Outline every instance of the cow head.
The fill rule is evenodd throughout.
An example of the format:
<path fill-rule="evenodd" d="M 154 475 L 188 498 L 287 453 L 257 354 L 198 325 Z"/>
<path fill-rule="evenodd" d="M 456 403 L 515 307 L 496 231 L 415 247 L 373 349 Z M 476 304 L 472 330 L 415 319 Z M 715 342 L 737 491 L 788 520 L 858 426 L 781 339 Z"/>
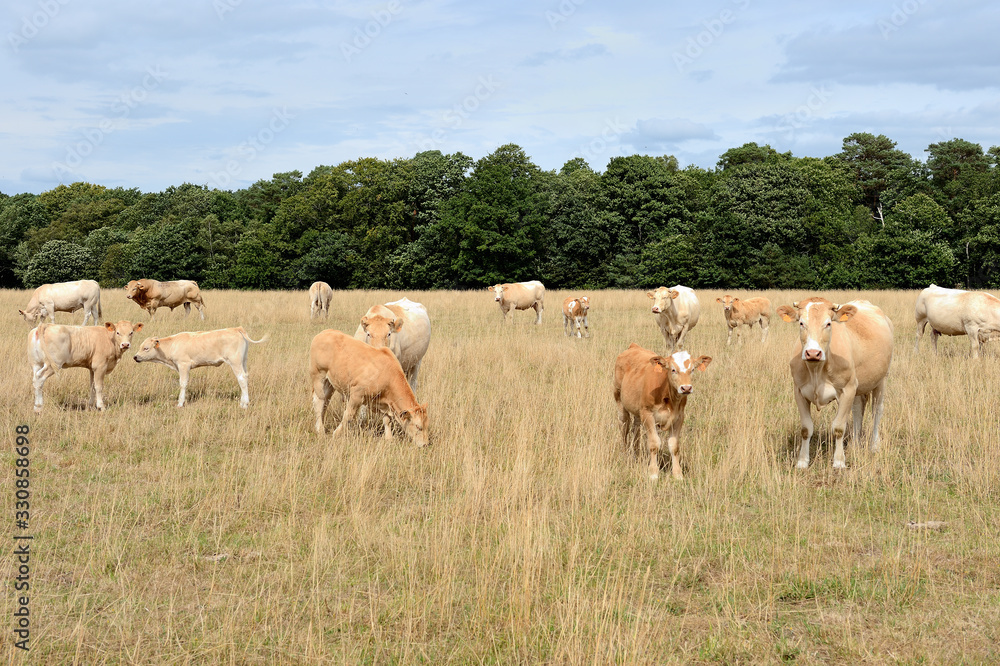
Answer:
<path fill-rule="evenodd" d="M 144 324 L 140 323 L 134 324 L 128 321 L 120 321 L 116 324 L 107 321 L 104 326 L 112 338 L 116 349 L 120 353 L 129 348 L 133 334 L 142 330 Z"/>
<path fill-rule="evenodd" d="M 656 356 L 649 361 L 654 367 L 654 371 L 659 373 L 666 372 L 672 391 L 682 395 L 690 395 L 693 391 L 692 377 L 696 369 L 703 372 L 713 359 L 704 355 L 692 360 L 691 355 L 685 351 L 680 351 L 668 357 Z"/>
<path fill-rule="evenodd" d="M 583 296 L 577 299 L 584 314 L 588 313 L 589 307 L 589 296 Z"/>
<path fill-rule="evenodd" d="M 802 350 L 801 359 L 807 362 L 822 362 L 827 360 L 833 329 L 833 323 L 846 322 L 858 312 L 856 306 L 850 304 L 842 305 L 835 304 L 821 297 L 813 297 L 799 302 L 794 302 L 792 306 L 783 305 L 777 308 L 776 313 L 786 322 L 799 321 L 799 333 Z"/>
<path fill-rule="evenodd" d="M 38 322 L 44 319 L 47 314 L 44 308 L 40 308 L 33 313 L 18 309 L 19 314 L 24 320 L 26 322 L 33 325 L 37 325 Z"/>
<path fill-rule="evenodd" d="M 428 423 L 427 402 L 422 405 L 419 404 L 411 410 L 404 410 L 397 415 L 400 423 L 406 433 L 419 448 L 428 445 Z"/>
<path fill-rule="evenodd" d="M 138 350 L 133 357 L 133 361 L 138 362 L 162 360 L 164 357 L 162 350 L 160 348 L 160 340 L 154 337 L 150 337 L 143 341 Z"/>
<path fill-rule="evenodd" d="M 665 287 L 660 287 L 653 291 L 647 292 L 647 296 L 653 300 L 652 313 L 659 314 L 669 309 L 672 305 L 671 300 L 675 299 L 679 296 L 679 292 L 673 289 L 669 289 Z"/>
<path fill-rule="evenodd" d="M 498 284 L 488 288 L 486 290 L 494 292 L 496 302 L 499 302 L 503 300 L 503 293 L 506 288 L 503 284 Z"/>
<path fill-rule="evenodd" d="M 133 280 L 128 283 L 125 288 L 126 296 L 127 299 L 134 300 L 141 298 L 148 289 L 148 286 L 144 285 L 141 281 Z"/>
<path fill-rule="evenodd" d="M 393 337 L 400 330 L 403 325 L 403 318 L 389 318 L 381 315 L 363 316 L 360 323 L 365 333 L 364 343 L 376 348 L 386 347 L 392 349 Z"/>
<path fill-rule="evenodd" d="M 735 304 L 736 304 L 741 300 L 738 298 L 734 298 L 727 294 L 721 298 L 717 298 L 716 301 L 722 305 L 725 313 L 731 312 Z"/>

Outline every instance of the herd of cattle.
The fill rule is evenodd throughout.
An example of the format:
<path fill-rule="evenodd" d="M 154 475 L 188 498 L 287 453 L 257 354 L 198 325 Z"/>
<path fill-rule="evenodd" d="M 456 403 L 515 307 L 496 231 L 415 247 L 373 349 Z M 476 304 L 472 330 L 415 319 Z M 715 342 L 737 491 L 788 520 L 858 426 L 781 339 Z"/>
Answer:
<path fill-rule="evenodd" d="M 875 450 L 893 347 L 893 324 L 878 307 L 863 299 L 837 305 L 819 296 L 776 308 L 775 312 L 783 321 L 799 323 L 799 341 L 790 360 L 794 399 L 801 416 L 801 443 L 797 468 L 809 467 L 809 443 L 814 430 L 811 408 L 838 401 L 832 429 L 835 440 L 834 468 L 845 468 L 844 442 L 847 420 L 853 409 L 853 438 L 860 442 L 863 412 L 870 401 L 873 420 L 871 446 Z M 328 328 L 315 336 L 310 346 L 310 375 L 316 432 L 323 435 L 325 411 L 334 392 L 342 394 L 347 403 L 336 436 L 367 408 L 381 415 L 385 437 L 391 439 L 393 419 L 419 447 L 428 444 L 428 405 L 418 403 L 415 394 L 420 366 L 430 342 L 431 321 L 423 305 L 405 298 L 368 309 L 353 336 Z M 705 355 L 694 358 L 684 349 L 684 339 L 700 318 L 700 303 L 692 289 L 679 285 L 647 292 L 668 352 L 664 357 L 633 343 L 616 357 L 612 392 L 618 408 L 620 431 L 626 448 L 632 446 L 634 430 L 645 431 L 651 479 L 658 479 L 662 431 L 666 433 L 673 477 L 683 479 L 679 441 L 694 370 L 704 371 L 713 359 Z M 36 289 L 21 316 L 35 326 L 29 334 L 28 355 L 33 367 L 34 410 L 41 412 L 43 383 L 58 370 L 69 367 L 87 368 L 91 375 L 90 405 L 103 411 L 103 378 L 112 371 L 144 324 L 127 321 L 87 326 L 88 318 L 96 324 L 101 317 L 100 287 L 92 280 L 43 285 Z M 146 338 L 132 360 L 165 364 L 179 373 L 180 392 L 177 407 L 183 407 L 191 368 L 228 364 L 241 388 L 240 407 L 248 408 L 247 359 L 249 345 L 266 341 L 253 339 L 240 327 Z M 968 335 L 976 358 L 982 342 L 1000 336 L 1000 300 L 990 294 L 930 286 L 919 294 L 915 307 L 916 347 L 929 323 L 935 352 L 939 335 Z M 204 321 L 204 303 L 197 283 L 187 280 L 164 282 L 146 279 L 128 282 L 125 296 L 149 313 L 152 322 L 158 308 L 196 307 Z M 761 341 L 766 340 L 772 309 L 768 298 L 739 299 L 727 295 L 719 299 L 728 329 L 727 346 L 735 330 L 739 342 L 742 327 L 761 326 Z M 545 289 L 540 281 L 489 286 L 505 322 L 510 311 L 534 309 L 536 325 L 541 323 Z M 563 304 L 564 334 L 589 338 L 589 297 L 567 297 Z M 323 281 L 310 287 L 310 318 L 327 317 L 334 291 Z M 84 309 L 83 326 L 55 325 L 55 312 L 73 312 Z"/>

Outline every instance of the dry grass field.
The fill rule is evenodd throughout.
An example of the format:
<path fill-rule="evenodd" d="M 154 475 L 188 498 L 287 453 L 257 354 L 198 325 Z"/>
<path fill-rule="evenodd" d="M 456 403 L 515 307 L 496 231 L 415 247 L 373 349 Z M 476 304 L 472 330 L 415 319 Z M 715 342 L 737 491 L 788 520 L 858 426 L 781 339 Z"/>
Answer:
<path fill-rule="evenodd" d="M 4 291 L 0 295 L 0 355 L 5 383 L 1 397 L 4 535 L 14 534 L 14 431 L 20 423 L 31 427 L 31 653 L 25 657 L 12 644 L 14 558 L 0 557 L 3 619 L 0 652 L 11 663 L 325 664 L 330 663 L 996 663 L 1000 652 L 1000 343 L 987 344 L 979 361 L 970 360 L 967 338 L 941 338 L 941 355 L 933 357 L 928 339 L 913 353 L 915 292 L 866 292 L 894 321 L 896 342 L 878 453 L 847 440 L 848 470 L 832 470 L 831 405 L 819 413 L 810 469 L 794 469 L 799 422 L 787 366 L 797 328 L 774 317 L 766 344 L 755 333 L 729 349 L 718 292 L 701 291 L 702 319 L 687 339 L 690 352 L 714 357 L 706 373 L 698 373 L 681 442 L 687 479 L 649 482 L 643 460 L 620 447 L 610 383 L 614 359 L 631 341 L 661 352 L 664 346 L 643 292 L 593 292 L 590 339 L 564 338 L 560 305 L 567 292 L 549 291 L 542 327 L 530 325 L 534 313 L 520 312 L 504 327 L 490 293 L 481 292 L 336 292 L 328 322 L 310 322 L 307 293 L 205 292 L 207 321 L 165 310 L 135 338 L 238 325 L 270 341 L 250 348 L 250 410 L 239 409 L 237 383 L 227 367 L 194 369 L 186 407 L 177 410 L 178 376 L 164 366 L 132 363 L 130 352 L 106 381 L 106 413 L 87 411 L 88 373 L 66 369 L 47 383 L 44 413 L 33 415 L 26 341 L 29 328 L 16 315 L 29 293 Z M 431 446 L 423 449 L 358 428 L 340 442 L 313 434 L 307 370 L 309 340 L 325 327 L 352 332 L 368 306 L 406 295 L 427 305 L 434 336 L 422 368 L 418 399 L 430 402 Z M 118 289 L 104 291 L 104 320 L 148 320 Z M 774 307 L 812 294 L 768 291 Z M 944 521 L 942 529 L 911 529 L 908 522 Z M 326 427 L 336 426 L 342 404 L 335 398 Z M 83 314 L 60 314 L 58 323 L 80 323 Z M 859 294 L 828 293 L 842 303 Z"/>

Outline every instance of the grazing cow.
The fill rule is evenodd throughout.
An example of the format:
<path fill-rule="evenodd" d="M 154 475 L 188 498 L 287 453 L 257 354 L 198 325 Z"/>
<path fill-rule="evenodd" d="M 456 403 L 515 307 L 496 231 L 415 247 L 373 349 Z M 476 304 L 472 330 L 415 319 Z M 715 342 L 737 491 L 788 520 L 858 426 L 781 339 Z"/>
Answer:
<path fill-rule="evenodd" d="M 734 298 L 727 294 L 722 298 L 716 298 L 717 302 L 723 305 L 724 313 L 728 329 L 727 346 L 731 343 L 732 334 L 735 328 L 738 342 L 741 342 L 741 326 L 746 325 L 750 331 L 754 324 L 759 324 L 762 330 L 762 342 L 766 340 L 769 329 L 769 321 L 771 314 L 771 303 L 766 297 L 758 297 L 747 299 Z"/>
<path fill-rule="evenodd" d="M 589 311 L 589 297 L 584 296 L 576 298 L 570 297 L 565 299 L 563 304 L 564 332 L 566 336 L 571 336 L 574 328 L 576 329 L 576 337 L 581 338 L 581 324 L 586 333 L 585 337 L 589 337 L 588 313 Z"/>
<path fill-rule="evenodd" d="M 333 296 L 333 291 L 329 284 L 321 281 L 317 281 L 312 284 L 309 289 L 310 301 L 311 301 L 310 318 L 311 320 L 321 312 L 323 315 L 324 319 L 328 318 L 330 304 Z"/>
<path fill-rule="evenodd" d="M 660 287 L 653 291 L 647 292 L 647 296 L 653 300 L 652 313 L 657 315 L 657 322 L 670 354 L 679 348 L 684 349 L 683 342 L 687 332 L 697 324 L 700 314 L 700 304 L 693 290 L 679 284 L 671 288 Z"/>
<path fill-rule="evenodd" d="M 28 355 L 33 367 L 33 385 L 35 393 L 34 412 L 41 412 L 43 404 L 42 389 L 45 382 L 58 370 L 69 367 L 85 367 L 91 372 L 91 392 L 89 404 L 99 410 L 104 410 L 103 389 L 104 377 L 115 368 L 124 351 L 129 349 L 133 333 L 143 330 L 143 324 L 120 321 L 116 324 L 108 322 L 103 326 L 83 327 L 42 323 L 30 331 L 28 339 Z"/>
<path fill-rule="evenodd" d="M 330 399 L 335 391 L 340 393 L 347 399 L 342 421 L 333 432 L 334 437 L 341 435 L 363 404 L 383 414 L 385 439 L 392 439 L 390 416 L 395 419 L 418 447 L 428 444 L 428 416 L 426 403 L 419 405 L 400 365 L 388 348 L 374 348 L 339 331 L 326 329 L 315 336 L 310 346 L 310 374 L 313 392 L 312 401 L 316 418 L 315 429 L 318 434 L 324 434 L 324 416 Z"/>
<path fill-rule="evenodd" d="M 534 309 L 536 313 L 536 319 L 535 324 L 541 324 L 545 287 L 540 281 L 531 281 L 529 282 L 497 284 L 486 289 L 492 291 L 500 308 L 502 318 L 505 322 L 507 314 L 511 309 L 518 310 Z M 513 314 L 510 319 L 513 323 Z"/>
<path fill-rule="evenodd" d="M 149 312 L 151 320 L 154 319 L 156 310 L 161 307 L 169 307 L 171 311 L 177 307 L 183 305 L 185 310 L 185 316 L 189 315 L 192 303 L 198 310 L 203 321 L 205 319 L 203 302 L 197 282 L 190 280 L 182 280 L 162 282 L 149 279 L 131 280 L 125 288 L 127 298 L 132 300 L 143 309 Z"/>
<path fill-rule="evenodd" d="M 630 447 L 632 429 L 638 425 L 645 430 L 650 457 L 648 470 L 651 479 L 655 481 L 659 475 L 659 453 L 662 445 L 658 428 L 669 431 L 667 442 L 671 457 L 673 478 L 683 479 L 679 439 L 684 420 L 687 397 L 693 392 L 692 373 L 696 368 L 704 372 L 711 361 L 711 357 L 701 356 L 693 360 L 688 352 L 684 351 L 664 357 L 633 343 L 616 358 L 614 373 L 614 396 L 618 407 L 621 432 L 625 447 Z"/>
<path fill-rule="evenodd" d="M 240 407 L 247 408 L 249 404 L 248 387 L 247 356 L 250 343 L 258 344 L 264 342 L 267 336 L 259 340 L 252 340 L 242 327 L 198 332 L 183 332 L 165 337 L 150 337 L 145 340 L 132 358 L 138 363 L 147 361 L 162 364 L 179 372 L 180 392 L 177 407 L 182 407 L 185 403 L 189 374 L 192 368 L 207 366 L 219 367 L 224 362 L 231 368 L 241 389 Z"/>
<path fill-rule="evenodd" d="M 33 293 L 26 309 L 18 311 L 27 323 L 38 324 L 48 316 L 51 323 L 55 323 L 54 313 L 58 311 L 72 313 L 80 309 L 84 310 L 83 326 L 86 326 L 89 317 L 95 326 L 101 315 L 100 288 L 98 282 L 91 280 L 79 280 L 70 282 L 47 284 L 38 287 Z"/>
<path fill-rule="evenodd" d="M 794 397 L 801 416 L 801 443 L 797 467 L 803 469 L 809 465 L 809 443 L 814 430 L 811 405 L 821 407 L 836 399 L 839 405 L 831 427 L 836 443 L 833 468 L 845 468 L 844 438 L 847 420 L 853 407 L 853 441 L 860 442 L 864 409 L 871 399 L 873 419 L 871 449 L 876 451 L 879 439 L 878 429 L 883 407 L 885 380 L 891 363 L 893 344 L 893 324 L 879 308 L 864 300 L 855 300 L 841 306 L 820 297 L 813 297 L 789 306 L 780 306 L 776 312 L 786 322 L 799 321 L 799 342 L 789 363 L 794 385 Z"/>
<path fill-rule="evenodd" d="M 930 322 L 933 348 L 937 353 L 937 340 L 940 335 L 968 335 L 971 343 L 973 357 L 978 358 L 981 343 L 1000 336 L 1000 299 L 986 292 L 973 292 L 954 289 L 941 288 L 933 284 L 918 295 L 915 308 L 915 315 L 917 326 L 915 351 L 919 351 L 919 345 L 926 326 Z"/>
<path fill-rule="evenodd" d="M 372 306 L 362 319 L 353 337 L 375 348 L 388 347 L 399 361 L 411 388 L 416 390 L 420 365 L 429 345 L 431 333 L 430 319 L 424 306 L 405 298 L 383 305 Z"/>

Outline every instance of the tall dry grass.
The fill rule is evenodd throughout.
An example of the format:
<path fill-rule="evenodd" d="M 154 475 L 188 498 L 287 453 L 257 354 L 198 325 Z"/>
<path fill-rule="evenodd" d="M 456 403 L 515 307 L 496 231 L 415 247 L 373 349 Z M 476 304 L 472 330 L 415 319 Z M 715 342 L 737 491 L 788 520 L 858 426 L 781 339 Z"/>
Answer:
<path fill-rule="evenodd" d="M 992 662 L 1000 658 L 1000 471 L 1000 356 L 994 343 L 974 362 L 964 338 L 942 339 L 941 356 L 913 352 L 915 292 L 866 292 L 895 322 L 896 343 L 878 453 L 848 441 L 848 471 L 832 471 L 831 406 L 819 414 L 810 470 L 794 470 L 798 422 L 787 365 L 797 331 L 774 318 L 766 344 L 755 333 L 729 349 L 717 292 L 701 291 L 702 319 L 687 339 L 689 350 L 715 359 L 696 382 L 681 443 L 686 459 L 686 481 L 648 481 L 643 460 L 624 452 L 619 444 L 610 382 L 614 357 L 632 341 L 658 351 L 664 346 L 643 292 L 592 292 L 591 339 L 564 338 L 558 305 L 569 292 L 549 291 L 542 327 L 530 325 L 534 313 L 515 313 L 513 325 L 502 326 L 498 309 L 487 292 L 405 293 L 428 307 L 434 336 L 422 370 L 418 398 L 430 403 L 432 447 L 421 449 L 358 428 L 340 442 L 312 434 L 307 365 L 309 341 L 323 327 L 352 332 L 369 305 L 399 298 L 404 292 L 336 292 L 329 322 L 309 322 L 306 293 L 206 292 L 207 322 L 165 311 L 137 337 L 237 325 L 270 341 L 250 349 L 250 410 L 239 410 L 237 382 L 226 367 L 194 370 L 185 408 L 176 409 L 177 375 L 163 366 L 134 364 L 128 355 L 106 381 L 106 413 L 80 410 L 88 395 L 86 371 L 67 369 L 48 382 L 44 414 L 33 416 L 25 325 L 14 316 L 29 295 L 0 291 L 0 357 L 7 380 L 0 411 L 11 461 L 15 425 L 31 425 L 33 510 L 32 663 L 565 663 Z M 119 290 L 104 293 L 104 320 L 147 319 Z M 13 561 L 1 559 L 3 617 L 11 618 Z M 7 525 L 13 523 L 12 463 L 2 483 Z M 945 520 L 943 530 L 909 530 L 910 521 Z M 775 307 L 810 294 L 767 292 Z M 6 630 L 0 640 L 8 661 L 21 661 Z M 832 300 L 848 301 L 858 294 L 830 293 Z M 328 431 L 341 413 L 335 400 Z"/>

